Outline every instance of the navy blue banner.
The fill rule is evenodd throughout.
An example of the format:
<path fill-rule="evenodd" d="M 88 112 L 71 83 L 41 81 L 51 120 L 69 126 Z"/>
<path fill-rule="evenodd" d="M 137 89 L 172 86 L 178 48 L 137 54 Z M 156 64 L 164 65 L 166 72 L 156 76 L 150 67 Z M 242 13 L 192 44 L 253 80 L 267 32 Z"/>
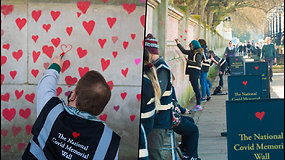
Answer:
<path fill-rule="evenodd" d="M 237 56 L 235 57 L 230 57 L 230 65 L 231 75 L 244 75 L 244 65 L 243 56 Z"/>
<path fill-rule="evenodd" d="M 284 99 L 265 99 L 261 100 L 239 101 L 226 101 L 227 132 L 228 160 L 280 160 L 284 159 Z"/>

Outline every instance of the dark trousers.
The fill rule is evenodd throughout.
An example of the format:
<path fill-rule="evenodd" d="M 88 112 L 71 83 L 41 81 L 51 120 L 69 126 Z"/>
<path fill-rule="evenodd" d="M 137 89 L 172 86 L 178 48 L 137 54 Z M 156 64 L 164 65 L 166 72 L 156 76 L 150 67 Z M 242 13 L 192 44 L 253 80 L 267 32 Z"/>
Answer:
<path fill-rule="evenodd" d="M 219 73 L 219 78 L 220 78 L 219 82 L 219 86 L 223 87 L 223 78 L 224 72 L 228 65 L 226 61 L 220 68 Z M 223 73 L 220 73 L 221 72 Z"/>
<path fill-rule="evenodd" d="M 181 148 L 185 149 L 188 156 L 196 158 L 198 158 L 198 146 L 199 132 L 198 128 L 195 123 L 193 119 L 193 118 L 187 116 L 183 116 L 182 115 L 180 124 L 172 129 L 178 134 L 182 135 L 182 137 Z"/>
<path fill-rule="evenodd" d="M 198 81 L 200 77 L 200 71 L 196 70 L 192 70 L 191 72 L 190 70 L 189 78 L 190 82 L 195 93 L 196 99 L 196 104 L 199 105 L 201 104 L 201 96 L 199 87 L 199 83 Z"/>
<path fill-rule="evenodd" d="M 268 62 L 268 68 L 269 70 L 268 75 L 271 80 L 273 76 L 273 69 L 272 71 L 273 62 L 274 62 L 273 58 L 266 58 L 265 61 Z"/>
<path fill-rule="evenodd" d="M 149 156 L 149 160 L 164 160 L 164 158 L 162 154 L 162 150 L 163 146 L 164 138 L 167 132 L 167 130 L 165 129 L 155 129 L 153 128 L 150 133 L 147 137 L 148 151 Z"/>

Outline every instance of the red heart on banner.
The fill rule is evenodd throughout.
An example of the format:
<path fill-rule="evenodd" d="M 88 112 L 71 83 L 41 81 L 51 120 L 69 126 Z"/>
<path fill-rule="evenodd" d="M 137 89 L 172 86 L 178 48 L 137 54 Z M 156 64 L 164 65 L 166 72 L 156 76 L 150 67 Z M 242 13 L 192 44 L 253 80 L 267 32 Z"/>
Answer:
<path fill-rule="evenodd" d="M 85 14 L 90 6 L 91 2 L 87 1 L 78 1 L 77 4 L 78 9 L 81 11 L 82 11 L 83 14 Z"/>
<path fill-rule="evenodd" d="M 10 44 L 8 43 L 3 45 L 3 49 L 9 50 L 10 46 Z"/>
<path fill-rule="evenodd" d="M 126 70 L 121 69 L 121 73 L 122 73 L 124 77 L 126 77 L 128 73 L 128 68 L 124 69 Z"/>
<path fill-rule="evenodd" d="M 95 21 L 91 20 L 89 22 L 83 21 L 83 26 L 89 35 L 90 36 L 93 30 L 95 25 Z"/>
<path fill-rule="evenodd" d="M 77 138 L 80 134 L 81 133 L 73 132 L 72 134 L 74 138 Z"/>
<path fill-rule="evenodd" d="M 51 24 L 43 24 L 43 29 L 46 30 L 47 33 L 51 27 Z"/>
<path fill-rule="evenodd" d="M 237 57 L 235 60 L 238 61 Z"/>
<path fill-rule="evenodd" d="M 7 136 L 8 132 L 9 131 L 5 129 L 1 129 L 1 134 L 3 137 Z"/>
<path fill-rule="evenodd" d="M 9 102 L 10 95 L 8 94 L 10 93 L 6 93 L 3 95 L 1 95 L 1 99 L 2 101 Z"/>
<path fill-rule="evenodd" d="M 255 66 L 256 71 L 259 67 L 257 66 Z"/>
<path fill-rule="evenodd" d="M 112 40 L 114 44 L 117 42 L 118 39 L 118 36 L 114 36 L 113 35 Z"/>
<path fill-rule="evenodd" d="M 139 102 L 141 99 L 141 94 L 137 94 L 136 96 Z"/>
<path fill-rule="evenodd" d="M 120 107 L 119 106 L 118 104 L 117 106 L 115 106 L 113 107 L 116 112 L 118 111 Z"/>
<path fill-rule="evenodd" d="M 70 36 L 72 32 L 73 28 L 74 27 L 66 27 L 66 31 L 68 34 Z"/>
<path fill-rule="evenodd" d="M 136 7 L 135 3 L 130 4 L 126 3 L 123 3 L 123 6 L 124 10 L 125 10 L 129 13 L 127 14 L 131 14 L 136 8 Z"/>
<path fill-rule="evenodd" d="M 136 36 L 136 34 L 131 34 L 131 38 L 134 40 Z"/>
<path fill-rule="evenodd" d="M 57 90 L 57 96 L 59 96 L 62 92 L 62 88 L 61 87 L 57 87 L 56 92 Z"/>
<path fill-rule="evenodd" d="M 41 52 L 39 50 L 38 52 L 34 51 L 33 50 L 32 56 L 33 54 L 33 60 L 35 64 L 36 62 L 39 57 Z"/>
<path fill-rule="evenodd" d="M 36 44 L 38 38 L 40 37 L 37 35 L 33 35 L 32 38 Z"/>
<path fill-rule="evenodd" d="M 248 81 L 243 81 L 242 83 L 246 86 Z"/>
<path fill-rule="evenodd" d="M 69 60 L 65 60 L 63 63 L 61 71 L 63 73 L 69 68 L 71 63 L 70 62 Z"/>
<path fill-rule="evenodd" d="M 50 58 L 52 58 L 54 50 L 54 48 L 55 47 L 51 46 L 44 45 L 42 48 L 43 53 L 45 54 Z"/>
<path fill-rule="evenodd" d="M 111 29 L 116 22 L 117 19 L 115 17 L 111 18 L 113 17 L 108 17 L 107 20 L 107 22 L 110 28 Z"/>
<path fill-rule="evenodd" d="M 61 41 L 59 37 L 57 38 L 55 38 L 51 39 L 52 44 L 56 47 L 58 47 L 58 45 L 59 45 Z"/>
<path fill-rule="evenodd" d="M 5 56 L 1 56 L 1 66 L 4 65 L 7 61 L 7 57 Z"/>
<path fill-rule="evenodd" d="M 109 59 L 105 60 L 106 59 L 102 58 L 101 61 L 102 70 L 105 71 L 108 67 L 110 64 L 110 60 Z"/>
<path fill-rule="evenodd" d="M 116 58 L 118 53 L 117 51 L 113 51 L 112 53 L 114 58 Z"/>
<path fill-rule="evenodd" d="M 98 39 L 99 45 L 100 43 L 101 48 L 103 48 L 107 40 L 105 39 Z"/>
<path fill-rule="evenodd" d="M 21 151 L 25 149 L 26 143 L 18 143 L 17 146 L 19 151 Z"/>
<path fill-rule="evenodd" d="M 7 145 L 3 145 L 2 149 L 7 152 L 9 152 L 11 148 L 11 145 L 9 144 Z"/>
<path fill-rule="evenodd" d="M 128 46 L 129 42 L 125 41 L 123 43 L 123 48 L 126 50 Z"/>
<path fill-rule="evenodd" d="M 106 122 L 108 115 L 106 114 L 102 114 L 104 115 L 100 115 L 99 118 L 101 120 L 105 122 Z"/>
<path fill-rule="evenodd" d="M 24 27 L 27 21 L 26 18 L 21 18 L 23 19 L 17 18 L 15 21 L 20 31 L 23 27 Z"/>
<path fill-rule="evenodd" d="M 17 90 L 15 90 L 15 95 L 18 101 L 20 99 L 24 92 L 24 90 L 20 91 L 20 92 Z"/>
<path fill-rule="evenodd" d="M 19 111 L 19 115 L 25 119 L 29 119 L 27 118 L 29 117 L 31 113 L 31 109 L 30 108 L 26 108 L 24 111 L 24 109 L 20 109 Z"/>
<path fill-rule="evenodd" d="M 25 97 L 26 100 L 32 103 L 35 103 L 33 101 L 35 97 L 35 94 L 33 93 L 29 94 L 26 94 Z"/>
<path fill-rule="evenodd" d="M 36 78 L 39 72 L 39 70 L 37 69 L 32 69 L 31 72 L 32 75 Z"/>
<path fill-rule="evenodd" d="M 10 71 L 10 75 L 12 78 L 13 80 L 17 74 L 17 71 Z"/>
<path fill-rule="evenodd" d="M 54 21 L 60 16 L 61 12 L 59 11 L 51 11 L 50 13 L 52 17 L 52 18 Z"/>
<path fill-rule="evenodd" d="M 145 15 L 143 15 L 140 17 L 140 21 L 143 27 L 145 27 Z"/>
<path fill-rule="evenodd" d="M 26 125 L 26 127 L 25 127 L 27 135 L 30 135 L 31 133 L 32 127 L 34 126 L 30 125 Z"/>
<path fill-rule="evenodd" d="M 12 54 L 13 57 L 18 61 L 20 61 L 18 60 L 22 57 L 23 53 L 23 52 L 20 48 L 18 51 L 14 51 Z"/>
<path fill-rule="evenodd" d="M 114 85 L 113 82 L 114 81 L 108 81 L 107 84 L 109 85 L 110 89 L 111 90 L 112 90 Z"/>
<path fill-rule="evenodd" d="M 1 85 L 2 85 L 5 78 L 4 74 L 1 74 Z"/>
<path fill-rule="evenodd" d="M 83 49 L 80 47 L 77 48 L 77 53 L 79 57 L 80 58 L 81 58 L 87 55 L 87 53 L 88 53 L 86 49 Z"/>
<path fill-rule="evenodd" d="M 255 116 L 261 120 L 262 120 L 263 116 L 264 118 L 265 112 L 263 111 L 261 112 L 257 112 L 256 111 Z"/>
<path fill-rule="evenodd" d="M 11 122 L 14 117 L 15 117 L 16 113 L 16 112 L 15 108 L 10 108 L 12 109 L 5 108 L 4 110 L 3 108 L 2 114 L 4 118 L 10 122 Z"/>
<path fill-rule="evenodd" d="M 83 67 L 85 68 L 79 67 L 78 69 L 80 77 L 84 76 L 89 70 L 89 67 Z"/>
<path fill-rule="evenodd" d="M 77 80 L 77 78 L 76 77 L 66 76 L 65 80 L 66 84 L 71 85 L 72 85 L 76 84 Z"/>
<path fill-rule="evenodd" d="M 131 122 L 133 122 L 136 116 L 137 115 L 131 115 L 130 118 Z"/>
<path fill-rule="evenodd" d="M 7 5 L 3 4 L 5 5 L 1 5 L 1 12 L 5 17 L 13 11 L 14 6 L 12 5 Z"/>
<path fill-rule="evenodd" d="M 17 135 L 18 133 L 19 135 L 19 131 L 20 132 L 22 128 L 20 127 L 13 126 L 12 128 L 12 132 L 15 138 Z"/>
<path fill-rule="evenodd" d="M 37 22 L 41 15 L 41 10 L 35 11 L 37 10 L 33 10 L 32 12 L 32 16 L 35 21 L 36 22 Z"/>
<path fill-rule="evenodd" d="M 124 100 L 126 98 L 127 94 L 128 93 L 124 92 L 120 94 L 122 99 Z"/>

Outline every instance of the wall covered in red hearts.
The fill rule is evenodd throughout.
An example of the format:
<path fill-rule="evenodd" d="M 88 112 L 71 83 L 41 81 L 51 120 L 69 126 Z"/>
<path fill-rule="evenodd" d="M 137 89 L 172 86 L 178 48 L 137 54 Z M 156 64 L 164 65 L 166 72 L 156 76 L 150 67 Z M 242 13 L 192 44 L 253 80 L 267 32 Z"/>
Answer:
<path fill-rule="evenodd" d="M 119 1 L 113 0 L 67 1 L 63 0 L 57 1 L 38 1 L 30 0 L 13 2 L 4 0 L 1 4 L 1 159 L 19 159 L 31 137 L 31 129 L 36 118 L 37 113 L 36 108 L 36 90 L 37 84 L 48 66 L 51 58 L 59 54 L 64 50 L 70 50 L 63 58 L 64 63 L 61 71 L 59 83 L 57 87 L 57 92 L 58 96 L 66 101 L 67 96 L 74 87 L 78 80 L 89 70 L 96 70 L 103 74 L 112 90 L 112 97 L 105 110 L 98 118 L 106 122 L 108 126 L 121 136 L 121 140 L 119 156 L 120 159 L 136 159 L 137 155 L 138 141 L 139 126 L 142 61 L 144 29 L 145 5 L 145 0 L 123 0 Z"/>

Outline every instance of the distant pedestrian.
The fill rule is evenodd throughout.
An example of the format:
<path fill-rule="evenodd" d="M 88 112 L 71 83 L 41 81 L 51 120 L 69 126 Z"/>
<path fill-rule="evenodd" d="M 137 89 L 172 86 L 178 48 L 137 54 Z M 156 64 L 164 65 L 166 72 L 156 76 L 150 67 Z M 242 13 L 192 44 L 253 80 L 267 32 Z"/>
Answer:
<path fill-rule="evenodd" d="M 226 61 L 228 65 L 226 69 L 228 70 L 226 72 L 230 74 L 230 57 L 234 57 L 235 55 L 235 51 L 236 51 L 232 44 L 232 41 L 229 41 L 229 45 L 226 49 L 224 55 L 225 53 L 226 59 Z"/>
<path fill-rule="evenodd" d="M 276 50 L 274 46 L 275 45 L 271 43 L 271 39 L 270 37 L 266 37 L 266 45 L 263 46 L 262 51 L 261 57 L 261 61 L 265 61 L 268 62 L 269 68 L 269 79 L 272 83 L 273 72 L 272 67 L 274 62 L 275 64 L 276 62 Z"/>
<path fill-rule="evenodd" d="M 242 56 L 243 50 L 243 46 L 241 42 L 238 48 L 238 50 L 239 56 Z"/>
<path fill-rule="evenodd" d="M 250 42 L 251 41 L 248 41 L 247 46 L 247 55 L 250 56 L 251 46 L 252 46 Z"/>
<path fill-rule="evenodd" d="M 244 43 L 243 46 L 243 56 L 246 56 L 247 54 L 246 55 L 247 49 L 246 43 Z"/>
<path fill-rule="evenodd" d="M 216 65 L 217 67 L 218 65 L 219 71 L 219 78 L 220 78 L 219 82 L 219 86 L 222 87 L 223 87 L 223 78 L 224 72 L 227 66 L 227 62 L 222 58 L 215 54 L 214 51 L 210 50 L 209 53 L 210 53 L 210 57 L 208 57 L 212 60 L 211 62 L 211 66 L 214 62 Z"/>

